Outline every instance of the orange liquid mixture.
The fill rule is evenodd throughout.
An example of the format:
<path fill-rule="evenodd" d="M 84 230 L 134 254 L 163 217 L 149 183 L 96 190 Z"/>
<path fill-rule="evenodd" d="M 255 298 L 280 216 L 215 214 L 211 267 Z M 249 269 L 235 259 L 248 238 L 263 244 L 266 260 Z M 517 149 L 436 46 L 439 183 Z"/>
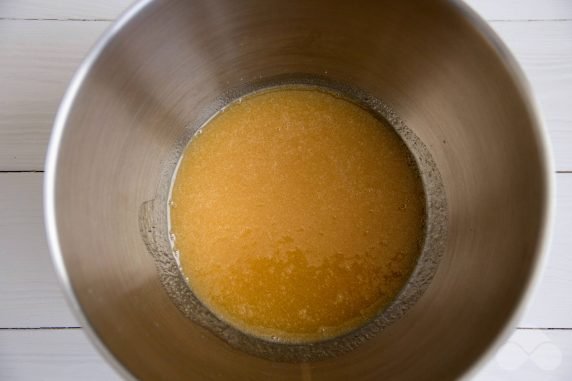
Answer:
<path fill-rule="evenodd" d="M 421 180 L 410 153 L 393 129 L 356 104 L 327 92 L 310 88 L 280 88 L 248 96 L 217 114 L 191 141 L 183 155 L 172 189 L 170 220 L 182 271 L 196 296 L 217 316 L 241 331 L 270 340 L 289 342 L 308 342 L 334 337 L 357 328 L 369 321 L 395 298 L 410 276 L 420 253 L 425 221 L 425 202 Z"/>

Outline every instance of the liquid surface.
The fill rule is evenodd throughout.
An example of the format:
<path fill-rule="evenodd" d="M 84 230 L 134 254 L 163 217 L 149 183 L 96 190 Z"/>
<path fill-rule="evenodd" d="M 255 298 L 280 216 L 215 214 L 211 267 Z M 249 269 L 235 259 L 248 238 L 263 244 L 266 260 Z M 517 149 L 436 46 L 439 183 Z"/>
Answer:
<path fill-rule="evenodd" d="M 180 163 L 172 190 L 170 220 L 183 273 L 196 296 L 217 316 L 241 331 L 266 339 L 289 342 L 309 342 L 334 337 L 359 327 L 371 319 L 393 300 L 410 276 L 420 252 L 424 229 L 425 208 L 422 184 L 411 155 L 394 130 L 354 103 L 320 90 L 283 88 L 248 96 L 216 115 L 189 144 Z"/>

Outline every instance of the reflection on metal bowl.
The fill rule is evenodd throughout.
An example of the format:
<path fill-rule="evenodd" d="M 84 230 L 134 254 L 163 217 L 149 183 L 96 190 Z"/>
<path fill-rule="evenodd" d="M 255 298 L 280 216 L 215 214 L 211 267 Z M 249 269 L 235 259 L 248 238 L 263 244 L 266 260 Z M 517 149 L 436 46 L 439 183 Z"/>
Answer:
<path fill-rule="evenodd" d="M 546 246 L 553 195 L 551 165 L 544 132 L 530 94 L 518 67 L 491 30 L 463 5 L 454 1 L 414 2 L 379 1 L 360 4 L 338 1 L 285 1 L 273 2 L 216 0 L 168 1 L 141 1 L 121 17 L 100 40 L 80 68 L 61 104 L 48 154 L 45 193 L 47 233 L 55 263 L 75 311 L 92 338 L 123 375 L 145 380 L 232 379 L 378 380 L 451 380 L 469 373 L 513 323 L 537 276 Z M 431 282 L 408 310 L 350 350 L 313 361 L 294 356 L 285 361 L 241 348 L 240 337 L 230 344 L 178 308 L 148 247 L 166 254 L 158 260 L 171 261 L 166 234 L 166 217 L 153 209 L 166 207 L 166 185 L 173 173 L 179 154 L 193 132 L 232 97 L 253 86 L 289 76 L 317 78 L 354 87 L 389 106 L 426 149 L 439 174 L 445 208 L 443 252 Z M 176 267 L 171 267 L 171 280 L 179 276 Z"/>

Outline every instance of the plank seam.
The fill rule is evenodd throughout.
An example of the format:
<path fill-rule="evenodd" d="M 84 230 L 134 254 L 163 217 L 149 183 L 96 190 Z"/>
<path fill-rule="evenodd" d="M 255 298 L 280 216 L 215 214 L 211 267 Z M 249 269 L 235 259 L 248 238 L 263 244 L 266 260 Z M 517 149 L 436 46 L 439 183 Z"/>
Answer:
<path fill-rule="evenodd" d="M 54 327 L 7 327 L 9 328 L 4 327 L 0 327 L 0 331 L 7 331 L 12 330 L 16 331 L 35 330 L 65 330 L 82 329 L 82 327 L 76 326 L 58 326 Z"/>
<path fill-rule="evenodd" d="M 65 21 L 73 21 L 96 22 L 108 22 L 115 21 L 115 19 L 101 18 L 26 18 L 6 17 L 0 17 L 0 21 Z"/>
<path fill-rule="evenodd" d="M 572 331 L 572 327 L 518 327 L 515 329 L 520 330 L 544 330 L 548 331 L 553 330 L 568 331 Z"/>
<path fill-rule="evenodd" d="M 0 174 L 5 173 L 44 173 L 44 170 L 0 170 Z"/>

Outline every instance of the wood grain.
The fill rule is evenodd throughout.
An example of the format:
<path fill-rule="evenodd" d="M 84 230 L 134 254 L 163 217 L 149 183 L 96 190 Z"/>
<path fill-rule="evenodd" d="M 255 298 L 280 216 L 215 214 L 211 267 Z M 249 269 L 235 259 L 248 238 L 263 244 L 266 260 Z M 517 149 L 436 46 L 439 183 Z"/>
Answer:
<path fill-rule="evenodd" d="M 41 202 L 41 193 L 42 173 L 0 173 L 0 264 L 0 305 L 2 309 L 0 316 L 0 328 L 58 327 L 65 326 L 77 326 L 77 322 L 68 309 L 58 284 L 50 260 L 43 229 Z M 559 188 L 553 245 L 549 255 L 545 272 L 537 292 L 519 326 L 524 327 L 553 328 L 572 328 L 572 300 L 569 296 L 569 291 L 572 287 L 572 258 L 569 254 L 572 246 L 572 237 L 569 233 L 572 227 L 572 174 L 558 174 L 557 181 Z"/>
<path fill-rule="evenodd" d="M 0 177 L 0 309 L 0 328 L 13 327 L 44 327 L 77 326 L 77 321 L 72 315 L 65 301 L 53 269 L 44 233 L 42 202 L 42 173 L 2 173 Z"/>
<path fill-rule="evenodd" d="M 23 19 L 31 20 L 42 19 L 50 19 L 67 20 L 71 19 L 82 20 L 113 20 L 134 1 L 132 0 L 99 0 L 95 1 L 91 0 L 86 1 L 70 0 L 47 1 L 45 0 L 3 0 L 0 4 L 0 18 Z"/>
<path fill-rule="evenodd" d="M 41 191 L 42 173 L 0 173 L 0 380 L 120 380 L 94 349 L 80 329 L 10 329 L 15 328 L 77 326 L 77 322 L 68 309 L 53 271 L 43 231 Z M 82 58 L 105 28 L 130 4 L 132 0 L 0 0 L 0 171 L 19 171 L 42 170 L 46 146 L 57 106 L 70 79 Z M 554 150 L 557 170 L 572 172 L 572 0 L 465 0 L 489 22 L 513 52 L 523 68 L 541 105 Z M 569 380 L 572 374 L 572 330 L 550 329 L 529 329 L 517 331 L 476 375 L 472 381 L 506 381 Z M 544 275 L 533 300 L 521 323 L 521 327 L 572 328 L 572 298 L 568 297 L 572 286 L 572 234 L 572 174 L 561 174 L 557 176 L 558 192 L 554 238 Z"/>
<path fill-rule="evenodd" d="M 84 55 L 109 23 L 98 22 L 22 21 L 0 21 L 0 170 L 43 170 L 43 162 L 49 134 L 58 105 L 69 81 Z"/>
<path fill-rule="evenodd" d="M 494 22 L 490 24 L 505 42 L 521 65 L 531 85 L 534 94 L 540 105 L 540 110 L 548 130 L 552 145 L 557 170 L 572 170 L 572 25 L 572 21 L 566 22 Z"/>
<path fill-rule="evenodd" d="M 556 210 L 552 235 L 552 243 L 541 280 L 519 326 L 533 328 L 537 327 L 544 328 L 572 328 L 572 299 L 569 294 L 572 289 L 572 258 L 571 254 L 572 242 L 572 193 L 572 173 L 556 175 L 557 183 Z"/>
<path fill-rule="evenodd" d="M 96 351 L 80 329 L 75 330 L 8 330 L 0 331 L 0 379 L 5 380 L 84 381 L 121 380 L 115 372 Z M 551 380 L 568 380 L 572 370 L 572 330 L 518 330 L 503 344 L 498 352 L 492 356 L 485 366 L 477 372 L 471 381 L 528 381 Z"/>
<path fill-rule="evenodd" d="M 572 19 L 572 8 L 570 5 L 570 0 L 464 0 L 468 4 L 484 18 L 489 21 L 494 20 L 553 20 Z"/>
<path fill-rule="evenodd" d="M 101 357 L 85 336 L 81 329 L 66 330 L 0 330 L 0 379 L 5 381 L 26 380 L 59 381 L 102 381 L 121 380 L 115 372 Z"/>
<path fill-rule="evenodd" d="M 3 0 L 0 4 L 0 18 L 33 19 L 53 19 L 66 20 L 71 19 L 104 20 L 113 20 L 134 1 L 130 0 L 108 0 L 88 1 L 66 0 L 51 1 L 39 0 Z M 572 19 L 572 11 L 569 0 L 501 0 L 466 0 L 467 3 L 483 17 L 489 20 L 539 20 Z"/>
<path fill-rule="evenodd" d="M 0 21 L 0 82 L 2 86 L 0 93 L 0 170 L 8 171 L 21 170 L 42 170 L 48 140 L 56 110 L 67 85 L 80 61 L 99 35 L 110 24 L 106 22 L 52 21 L 5 21 Z M 572 153 L 569 148 L 572 144 L 572 87 L 572 21 L 566 22 L 496 22 L 491 24 L 513 51 L 523 67 L 541 104 L 554 149 L 557 170 L 572 170 Z"/>

